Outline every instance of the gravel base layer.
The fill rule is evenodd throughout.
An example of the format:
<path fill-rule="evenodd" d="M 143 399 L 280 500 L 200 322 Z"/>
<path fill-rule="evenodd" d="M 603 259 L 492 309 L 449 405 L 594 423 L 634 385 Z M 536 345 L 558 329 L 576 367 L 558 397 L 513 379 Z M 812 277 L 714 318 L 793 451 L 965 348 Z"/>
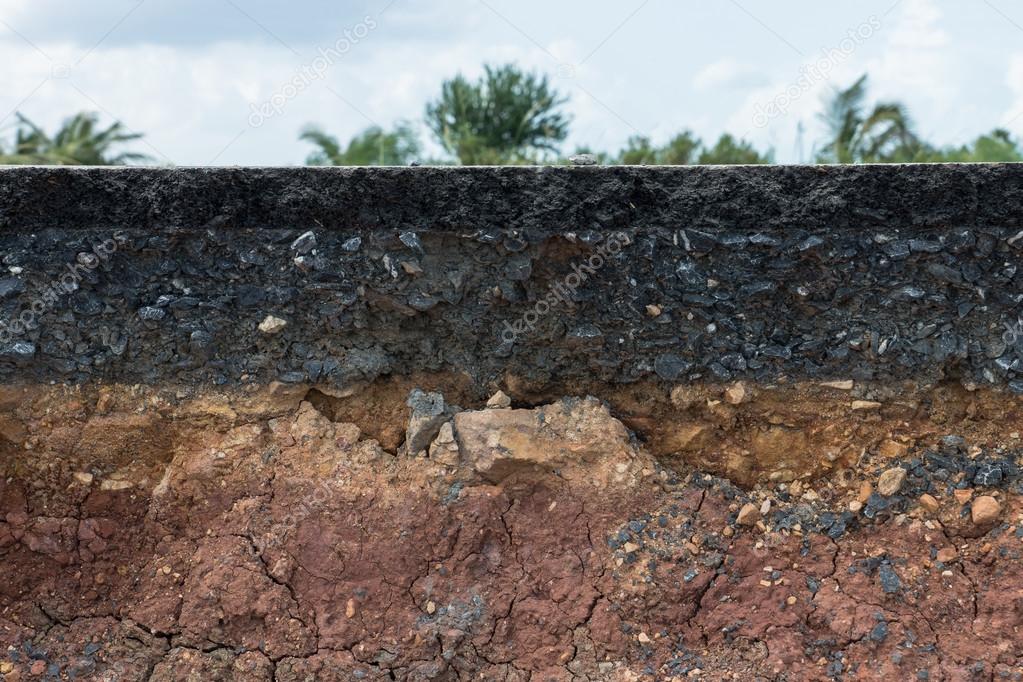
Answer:
<path fill-rule="evenodd" d="M 439 393 L 412 390 L 400 411 L 401 443 L 390 452 L 355 423 L 331 419 L 301 394 L 279 388 L 232 398 L 204 394 L 178 400 L 141 387 L 112 387 L 95 393 L 67 388 L 10 391 L 0 461 L 0 672 L 5 682 L 40 678 L 118 680 L 468 680 L 539 681 L 731 679 L 740 680 L 1017 680 L 1023 678 L 1023 646 L 1019 634 L 1023 609 L 1023 480 L 1018 433 L 1005 433 L 1005 445 L 986 446 L 954 433 L 898 453 L 869 452 L 823 479 L 806 476 L 747 487 L 652 454 L 595 398 L 567 398 L 530 408 L 516 408 L 503 392 L 473 410 L 453 407 Z M 366 398 L 367 417 L 381 412 Z"/>
<path fill-rule="evenodd" d="M 568 386 L 593 377 L 607 383 L 847 378 L 880 381 L 908 378 L 1023 389 L 1023 326 L 1017 310 L 1023 291 L 1017 256 L 1023 245 L 1023 165 L 956 166 L 657 168 L 311 169 L 0 169 L 0 349 L 0 380 L 27 381 L 243 384 L 250 381 L 321 382 L 338 389 L 382 376 L 429 371 L 466 371 L 479 386 L 507 373 Z"/>

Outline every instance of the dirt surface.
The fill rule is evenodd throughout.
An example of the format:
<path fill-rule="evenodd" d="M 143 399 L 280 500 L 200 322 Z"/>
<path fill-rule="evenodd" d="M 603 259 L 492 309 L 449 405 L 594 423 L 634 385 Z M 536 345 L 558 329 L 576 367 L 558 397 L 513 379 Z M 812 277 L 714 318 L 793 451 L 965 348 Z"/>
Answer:
<path fill-rule="evenodd" d="M 699 449 L 656 454 L 658 439 L 634 430 L 636 397 L 550 399 L 543 404 L 511 383 L 486 406 L 451 380 L 444 396 L 398 381 L 340 397 L 285 384 L 233 396 L 117 387 L 94 391 L 34 387 L 10 388 L 0 397 L 0 673 L 1 679 L 192 680 L 608 680 L 1023 679 L 1023 499 L 1015 398 L 954 389 L 908 415 L 892 395 L 852 409 L 851 388 L 820 387 L 843 397 L 819 405 L 819 420 L 858 420 L 861 429 L 841 434 L 856 457 L 839 456 L 829 468 L 788 466 L 785 476 L 753 476 L 739 488 L 714 453 L 757 432 L 813 430 L 814 423 L 771 422 L 794 387 L 740 391 L 734 384 L 660 397 L 662 408 L 693 416 L 726 404 L 746 431 L 717 427 Z M 653 410 L 647 420 L 667 420 L 670 413 Z"/>

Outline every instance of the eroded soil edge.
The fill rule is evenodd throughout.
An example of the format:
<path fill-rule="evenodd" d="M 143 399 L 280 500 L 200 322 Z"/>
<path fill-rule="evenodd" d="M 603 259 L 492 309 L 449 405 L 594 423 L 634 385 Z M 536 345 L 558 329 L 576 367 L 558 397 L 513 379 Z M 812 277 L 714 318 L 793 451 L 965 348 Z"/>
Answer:
<path fill-rule="evenodd" d="M 7 387 L 0 398 L 0 673 L 3 679 L 461 680 L 888 679 L 972 680 L 1019 679 L 1023 673 L 1023 520 L 1017 399 L 1006 394 L 955 387 L 733 384 L 669 389 L 653 385 L 568 391 L 507 380 L 496 398 L 474 394 L 458 376 L 393 379 L 340 394 L 302 385 L 274 385 L 224 393 L 118 386 L 101 388 Z"/>

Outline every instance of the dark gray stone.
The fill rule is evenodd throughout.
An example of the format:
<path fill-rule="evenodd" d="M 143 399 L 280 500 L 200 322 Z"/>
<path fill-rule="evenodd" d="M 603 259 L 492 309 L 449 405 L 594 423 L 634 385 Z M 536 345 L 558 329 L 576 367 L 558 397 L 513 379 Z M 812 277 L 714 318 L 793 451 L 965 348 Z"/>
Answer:
<path fill-rule="evenodd" d="M 19 294 L 23 293 L 25 289 L 23 281 L 18 277 L 8 277 L 0 279 L 0 300 L 5 300 Z"/>

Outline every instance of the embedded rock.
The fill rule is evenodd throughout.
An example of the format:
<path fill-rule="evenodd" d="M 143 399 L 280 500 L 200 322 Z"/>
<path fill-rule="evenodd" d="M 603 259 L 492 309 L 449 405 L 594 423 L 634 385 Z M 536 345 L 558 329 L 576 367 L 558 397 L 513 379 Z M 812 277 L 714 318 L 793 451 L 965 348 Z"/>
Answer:
<path fill-rule="evenodd" d="M 624 473 L 633 470 L 637 456 L 630 440 L 628 431 L 621 422 L 611 416 L 606 406 L 594 398 L 581 399 L 566 399 L 536 410 L 512 409 L 462 412 L 454 416 L 454 427 L 462 455 L 477 473 L 488 481 L 499 482 L 515 474 L 552 473 L 570 479 L 574 476 L 589 476 L 595 479 L 624 481 Z"/>
<path fill-rule="evenodd" d="M 431 392 L 427 393 L 415 388 L 410 394 L 406 403 L 411 409 L 411 413 L 406 430 L 405 443 L 406 454 L 415 455 L 425 449 L 437 435 L 443 424 L 450 416 L 448 407 L 440 393 Z"/>
<path fill-rule="evenodd" d="M 971 518 L 974 524 L 980 527 L 989 526 L 995 523 L 999 519 L 1001 512 L 1001 504 L 993 497 L 985 495 L 976 498 L 972 501 L 971 508 Z"/>

